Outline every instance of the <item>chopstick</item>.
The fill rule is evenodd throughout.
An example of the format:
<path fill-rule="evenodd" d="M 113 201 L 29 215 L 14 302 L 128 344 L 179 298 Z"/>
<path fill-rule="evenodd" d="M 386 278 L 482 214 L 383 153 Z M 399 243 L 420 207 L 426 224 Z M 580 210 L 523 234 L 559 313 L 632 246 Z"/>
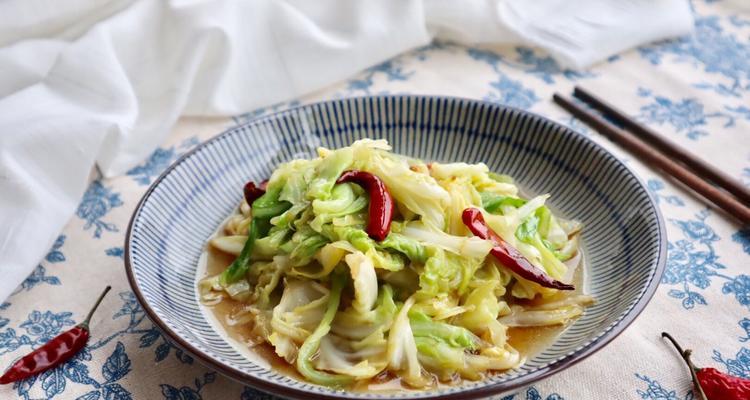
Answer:
<path fill-rule="evenodd" d="M 578 98 L 600 110 L 624 126 L 624 128 L 640 136 L 640 138 L 658 147 L 663 153 L 680 161 L 699 175 L 713 182 L 735 196 L 747 206 L 750 206 L 750 190 L 732 177 L 668 140 L 661 135 L 633 119 L 605 101 L 580 87 L 576 86 L 572 95 Z"/>
<path fill-rule="evenodd" d="M 560 106 L 630 152 L 639 156 L 645 161 L 655 166 L 683 183 L 736 218 L 744 224 L 750 224 L 750 209 L 728 193 L 707 182 L 690 170 L 660 152 L 635 136 L 630 134 L 598 115 L 590 112 L 581 106 L 555 92 L 553 99 Z"/>

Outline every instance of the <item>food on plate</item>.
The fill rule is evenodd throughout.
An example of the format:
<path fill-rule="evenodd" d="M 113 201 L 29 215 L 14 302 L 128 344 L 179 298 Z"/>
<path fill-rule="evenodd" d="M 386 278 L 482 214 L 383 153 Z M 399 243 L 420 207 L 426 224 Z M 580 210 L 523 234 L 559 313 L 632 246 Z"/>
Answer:
<path fill-rule="evenodd" d="M 318 148 L 318 158 L 293 160 L 279 166 L 267 181 L 246 183 L 242 204 L 208 243 L 208 251 L 224 254 L 225 263 L 212 269 L 198 284 L 203 304 L 227 311 L 220 318 L 257 346 L 267 346 L 302 378 L 316 384 L 344 388 L 361 387 L 395 380 L 410 390 L 428 388 L 438 384 L 474 380 L 521 365 L 536 341 L 542 341 L 539 331 L 556 327 L 557 331 L 583 313 L 594 300 L 575 287 L 581 268 L 580 224 L 557 216 L 545 205 L 549 195 L 524 198 L 510 177 L 490 172 L 485 164 L 427 162 L 393 153 L 386 141 L 365 139 L 336 150 Z"/>

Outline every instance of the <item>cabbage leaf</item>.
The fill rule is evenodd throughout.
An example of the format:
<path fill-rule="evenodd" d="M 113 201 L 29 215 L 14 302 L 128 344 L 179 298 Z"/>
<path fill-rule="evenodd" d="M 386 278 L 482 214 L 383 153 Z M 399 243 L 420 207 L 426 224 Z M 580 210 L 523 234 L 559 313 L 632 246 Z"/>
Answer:
<path fill-rule="evenodd" d="M 293 279 L 287 279 L 282 297 L 278 305 L 273 308 L 271 324 L 272 332 L 268 339 L 278 355 L 290 363 L 294 363 L 297 358 L 299 346 L 308 338 L 313 330 L 323 319 L 330 296 L 329 290 L 322 286 L 311 281 L 304 281 Z"/>
<path fill-rule="evenodd" d="M 378 286 L 376 273 L 372 261 L 361 252 L 356 252 L 345 255 L 345 261 L 349 267 L 352 279 L 354 283 L 354 292 L 355 296 L 351 306 L 360 313 L 366 312 L 371 310 L 375 303 L 378 295 Z"/>
<path fill-rule="evenodd" d="M 391 328 L 388 339 L 387 350 L 388 368 L 399 375 L 405 382 L 414 387 L 419 388 L 426 386 L 429 382 L 423 375 L 421 366 L 418 357 L 418 352 L 408 316 L 409 311 L 414 303 L 414 298 L 410 297 L 403 305 L 397 315 Z"/>
<path fill-rule="evenodd" d="M 346 281 L 345 276 L 336 274 L 331 279 L 332 286 L 327 301 L 323 315 L 314 331 L 305 339 L 302 345 L 299 349 L 298 357 L 296 359 L 296 364 L 298 371 L 310 381 L 318 384 L 335 387 L 340 387 L 352 382 L 352 378 L 346 375 L 329 373 L 322 371 L 316 369 L 313 364 L 313 357 L 320 347 L 321 340 L 330 332 L 332 322 L 339 306 L 342 291 Z"/>
<path fill-rule="evenodd" d="M 396 201 L 412 212 L 420 216 L 423 223 L 441 230 L 445 227 L 445 219 L 444 210 L 450 200 L 449 194 L 438 184 L 434 178 L 426 174 L 413 171 L 406 160 L 402 159 L 381 151 L 372 151 L 367 158 L 358 161 L 362 169 L 379 177 L 385 184 Z"/>
<path fill-rule="evenodd" d="M 367 206 L 368 200 L 360 187 L 349 183 L 345 183 L 335 185 L 331 192 L 331 197 L 326 200 L 315 199 L 312 203 L 312 207 L 315 217 L 309 224 L 316 231 L 321 232 L 323 224 L 332 222 L 334 218 L 341 217 L 361 211 Z"/>

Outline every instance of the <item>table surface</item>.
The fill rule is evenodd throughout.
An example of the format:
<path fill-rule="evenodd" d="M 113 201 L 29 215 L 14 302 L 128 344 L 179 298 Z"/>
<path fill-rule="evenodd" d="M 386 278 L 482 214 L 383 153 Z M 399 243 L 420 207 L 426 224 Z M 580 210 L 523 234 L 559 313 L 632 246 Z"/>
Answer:
<path fill-rule="evenodd" d="M 169 139 L 144 162 L 119 178 L 93 180 L 74 216 L 31 276 L 0 307 L 0 365 L 4 366 L 81 320 L 100 290 L 108 283 L 114 288 L 92 321 L 93 337 L 86 350 L 64 366 L 18 384 L 0 387 L 0 398 L 56 399 L 238 399 L 273 398 L 218 375 L 170 344 L 150 322 L 130 291 L 123 265 L 123 239 L 131 213 L 150 183 L 177 157 L 226 128 L 283 108 L 323 99 L 386 93 L 433 94 L 479 98 L 531 110 L 563 123 L 594 139 L 633 167 L 658 202 L 667 224 L 669 253 L 665 275 L 653 300 L 636 322 L 605 349 L 565 371 L 509 397 L 516 400 L 607 399 L 691 399 L 689 376 L 675 351 L 659 338 L 660 331 L 668 330 L 694 351 L 696 365 L 712 365 L 736 375 L 750 378 L 750 228 L 743 229 L 672 180 L 656 172 L 565 113 L 551 102 L 553 92 L 570 93 L 574 85 L 583 85 L 750 186 L 750 11 L 741 12 L 722 2 L 695 2 L 696 31 L 693 37 L 650 45 L 613 57 L 586 72 L 565 71 L 546 55 L 530 48 L 469 48 L 447 44 L 433 44 L 378 65 L 347 81 L 308 97 L 231 118 L 213 119 L 183 118 Z"/>

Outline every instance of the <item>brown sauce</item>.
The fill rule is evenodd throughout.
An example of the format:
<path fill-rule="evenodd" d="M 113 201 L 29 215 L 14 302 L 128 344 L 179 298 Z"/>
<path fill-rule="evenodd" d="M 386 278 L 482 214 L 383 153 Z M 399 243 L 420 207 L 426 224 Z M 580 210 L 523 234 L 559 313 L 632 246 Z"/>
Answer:
<path fill-rule="evenodd" d="M 247 325 L 231 325 L 229 322 L 233 313 L 245 305 L 229 298 L 225 298 L 218 304 L 205 307 L 211 311 L 229 337 L 244 345 L 264 360 L 276 371 L 301 381 L 306 381 L 293 365 L 289 364 L 275 353 L 273 347 L 266 343 L 256 344 L 249 335 Z M 508 328 L 508 343 L 517 350 L 527 359 L 531 358 L 537 353 L 552 344 L 557 337 L 565 330 L 567 326 L 545 326 L 547 327 Z M 366 381 L 359 381 L 347 390 L 357 392 L 375 392 L 382 393 L 399 392 L 412 390 L 395 376 L 385 373 Z M 222 252 L 207 245 L 205 271 L 201 278 L 215 275 L 221 273 L 233 261 L 234 256 Z M 574 276 L 574 282 L 576 289 L 573 294 L 583 293 L 585 257 L 582 257 Z M 448 386 L 459 384 L 462 380 L 458 379 L 454 382 L 438 382 L 438 386 Z M 488 375 L 502 374 L 503 370 L 489 373 Z"/>
<path fill-rule="evenodd" d="M 258 344 L 254 343 L 248 331 L 247 325 L 231 325 L 229 322 L 233 314 L 245 305 L 230 298 L 225 298 L 216 305 L 206 306 L 214 315 L 221 324 L 223 328 L 229 337 L 241 343 L 249 348 L 267 362 L 273 369 L 293 378 L 300 380 L 305 380 L 295 367 L 287 362 L 276 354 L 272 346 L 266 343 Z M 205 276 L 212 276 L 221 273 L 236 257 L 214 249 L 208 244 L 206 254 L 206 265 Z"/>

